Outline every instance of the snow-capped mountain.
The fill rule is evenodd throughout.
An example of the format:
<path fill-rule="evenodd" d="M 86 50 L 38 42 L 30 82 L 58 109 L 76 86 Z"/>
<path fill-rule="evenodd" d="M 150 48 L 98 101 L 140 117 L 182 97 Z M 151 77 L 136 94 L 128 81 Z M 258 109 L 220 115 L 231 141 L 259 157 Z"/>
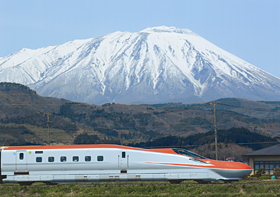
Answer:
<path fill-rule="evenodd" d="M 129 104 L 144 103 L 184 102 L 195 102 L 208 101 L 223 97 L 237 97 L 254 100 L 278 100 L 280 95 L 280 79 L 265 72 L 216 46 L 189 30 L 163 26 L 146 29 L 136 33 L 124 32 L 116 32 L 97 38 L 71 41 L 58 46 L 51 46 L 35 50 L 23 49 L 15 53 L 0 59 L 0 82 L 17 82 L 28 86 L 41 95 L 59 97 L 75 101 L 98 104 L 112 102 Z"/>

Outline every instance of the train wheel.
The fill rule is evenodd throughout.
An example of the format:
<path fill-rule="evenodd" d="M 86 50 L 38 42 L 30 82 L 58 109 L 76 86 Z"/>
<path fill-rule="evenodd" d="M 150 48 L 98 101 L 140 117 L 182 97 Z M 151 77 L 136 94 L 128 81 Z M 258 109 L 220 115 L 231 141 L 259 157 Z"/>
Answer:
<path fill-rule="evenodd" d="M 224 183 L 229 184 L 235 182 L 233 181 L 224 181 Z"/>
<path fill-rule="evenodd" d="M 209 181 L 197 180 L 195 181 L 199 184 L 208 184 L 212 182 Z"/>
<path fill-rule="evenodd" d="M 170 180 L 168 181 L 172 184 L 179 184 L 183 181 L 181 180 Z"/>
<path fill-rule="evenodd" d="M 47 182 L 43 182 L 47 185 L 57 185 L 59 183 Z"/>
<path fill-rule="evenodd" d="M 20 186 L 31 186 L 33 183 L 34 182 L 19 182 Z"/>

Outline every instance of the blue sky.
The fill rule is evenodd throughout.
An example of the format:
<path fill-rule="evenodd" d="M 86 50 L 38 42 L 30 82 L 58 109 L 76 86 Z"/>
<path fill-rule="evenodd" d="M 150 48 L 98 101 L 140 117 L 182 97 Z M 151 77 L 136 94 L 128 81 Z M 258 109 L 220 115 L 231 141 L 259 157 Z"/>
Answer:
<path fill-rule="evenodd" d="M 152 27 L 165 25 L 185 29 L 189 29 L 216 45 L 254 65 L 280 78 L 280 0 L 168 0 L 74 0 L 0 0 L 0 57 L 6 56 L 23 48 L 28 48 L 35 49 L 52 45 L 58 45 L 71 40 L 97 37 L 117 31 L 121 31 L 138 32 L 148 27 Z"/>

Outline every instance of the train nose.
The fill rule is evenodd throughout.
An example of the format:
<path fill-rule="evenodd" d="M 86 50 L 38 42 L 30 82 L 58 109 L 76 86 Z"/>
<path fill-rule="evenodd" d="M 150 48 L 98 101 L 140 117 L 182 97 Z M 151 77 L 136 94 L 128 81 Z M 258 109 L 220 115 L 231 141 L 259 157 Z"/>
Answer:
<path fill-rule="evenodd" d="M 210 163 L 213 164 L 214 164 L 215 168 L 213 168 L 213 172 L 214 171 L 225 179 L 237 180 L 242 179 L 250 175 L 252 171 L 252 168 L 248 165 L 244 163 L 236 162 L 218 161 L 214 161 Z"/>
<path fill-rule="evenodd" d="M 244 170 L 240 169 L 235 169 L 237 170 L 232 170 L 234 174 L 234 175 L 231 176 L 234 178 L 244 179 L 244 178 L 249 176 L 251 174 L 252 170 L 253 169 L 242 169 Z"/>
<path fill-rule="evenodd" d="M 242 178 L 249 176 L 252 172 L 252 168 L 247 164 L 243 163 L 242 162 L 240 167 L 244 169 L 243 170 L 244 176 Z"/>
<path fill-rule="evenodd" d="M 250 175 L 252 171 L 252 169 L 248 164 L 237 162 L 232 162 L 228 163 L 228 164 L 232 170 L 231 171 L 236 175 L 232 177 L 240 178 L 242 179 Z"/>

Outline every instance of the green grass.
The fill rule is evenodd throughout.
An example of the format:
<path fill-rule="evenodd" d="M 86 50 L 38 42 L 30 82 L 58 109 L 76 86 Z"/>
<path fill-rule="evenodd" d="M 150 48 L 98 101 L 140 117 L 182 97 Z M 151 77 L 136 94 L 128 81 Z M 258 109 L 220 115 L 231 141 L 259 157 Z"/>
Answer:
<path fill-rule="evenodd" d="M 0 185 L 0 196 L 19 196 L 23 197 L 32 196 L 46 196 L 50 197 L 71 196 L 210 196 L 280 196 L 280 185 L 280 181 L 259 180 L 255 179 L 256 180 L 245 180 L 232 184 L 221 184 L 221 183 L 206 185 L 200 185 L 192 181 L 186 181 L 181 184 L 171 184 L 167 182 L 155 183 L 104 183 L 92 183 L 70 184 L 60 184 L 56 186 L 47 186 L 41 183 L 37 183 L 30 186 L 6 185 Z M 261 185 L 261 183 L 277 183 L 272 185 Z"/>

